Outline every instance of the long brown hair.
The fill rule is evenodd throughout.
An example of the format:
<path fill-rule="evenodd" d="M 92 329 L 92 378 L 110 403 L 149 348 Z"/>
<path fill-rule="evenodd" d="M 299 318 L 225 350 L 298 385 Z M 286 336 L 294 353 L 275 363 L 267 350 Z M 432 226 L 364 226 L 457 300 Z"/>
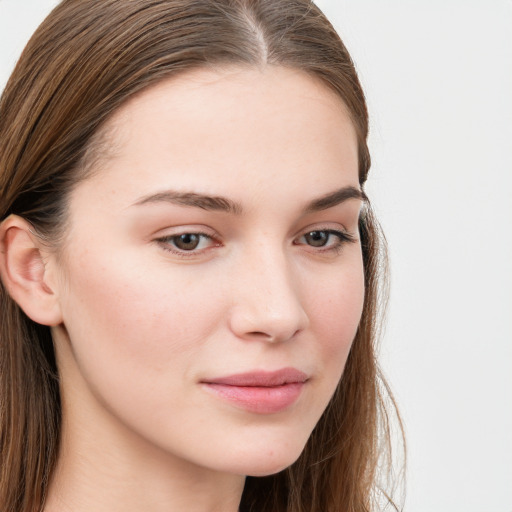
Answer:
<path fill-rule="evenodd" d="M 363 187 L 371 164 L 367 146 L 368 115 L 364 96 L 352 61 L 342 41 L 320 10 L 308 0 L 62 0 L 31 38 L 0 99 L 0 220 L 13 213 L 25 218 L 43 238 L 56 246 L 66 223 L 66 201 L 73 186 L 87 176 L 101 147 L 101 127 L 113 112 L 136 93 L 165 78 L 197 67 L 231 65 L 259 66 L 269 64 L 296 68 L 321 79 L 347 106 L 359 138 L 359 181 Z M 375 356 L 382 272 L 384 268 L 382 237 L 369 207 L 360 220 L 366 291 L 362 318 L 339 387 L 297 462 L 283 472 L 263 478 L 247 478 L 240 510 L 275 512 L 366 512 L 372 510 L 377 486 L 377 467 L 390 437 L 388 416 L 395 406 L 380 375 Z M 1 285 L 0 368 L 0 501 L 5 512 L 38 512 L 44 505 L 44 498 L 58 454 L 60 415 L 58 372 L 49 328 L 30 321 Z"/>

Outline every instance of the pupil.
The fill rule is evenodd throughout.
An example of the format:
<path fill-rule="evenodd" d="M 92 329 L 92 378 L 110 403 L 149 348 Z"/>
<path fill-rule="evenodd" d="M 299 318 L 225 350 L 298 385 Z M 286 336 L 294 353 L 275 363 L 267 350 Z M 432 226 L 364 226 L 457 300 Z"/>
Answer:
<path fill-rule="evenodd" d="M 196 248 L 199 244 L 200 236 L 195 234 L 183 234 L 176 238 L 175 245 L 179 248 L 183 250 L 192 250 Z"/>
<path fill-rule="evenodd" d="M 319 247 L 324 246 L 327 242 L 328 238 L 328 234 L 324 231 L 314 231 L 309 233 L 306 235 L 306 239 L 309 245 L 316 246 L 314 247 Z"/>

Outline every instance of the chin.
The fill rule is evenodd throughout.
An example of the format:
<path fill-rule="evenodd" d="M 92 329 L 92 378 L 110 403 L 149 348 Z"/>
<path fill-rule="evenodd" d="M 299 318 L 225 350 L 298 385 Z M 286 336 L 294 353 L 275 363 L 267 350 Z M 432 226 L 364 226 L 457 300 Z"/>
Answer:
<path fill-rule="evenodd" d="M 284 470 L 293 464 L 297 458 L 291 462 L 287 464 L 270 466 L 262 467 L 245 472 L 245 476 L 252 477 L 264 477 L 276 474 Z"/>
<path fill-rule="evenodd" d="M 293 464 L 299 457 L 302 452 L 300 452 L 293 457 L 288 457 L 285 459 L 280 459 L 263 461 L 259 464 L 255 465 L 246 472 L 246 476 L 259 477 L 269 476 L 280 472 L 284 470 Z"/>
<path fill-rule="evenodd" d="M 280 472 L 292 465 L 300 456 L 304 447 L 304 443 L 297 446 L 290 446 L 283 442 L 280 446 L 268 446 L 253 453 L 248 453 L 248 450 L 244 450 L 245 453 L 241 459 L 241 464 L 237 467 L 235 472 L 243 475 L 255 477 L 262 477 L 272 475 Z"/>

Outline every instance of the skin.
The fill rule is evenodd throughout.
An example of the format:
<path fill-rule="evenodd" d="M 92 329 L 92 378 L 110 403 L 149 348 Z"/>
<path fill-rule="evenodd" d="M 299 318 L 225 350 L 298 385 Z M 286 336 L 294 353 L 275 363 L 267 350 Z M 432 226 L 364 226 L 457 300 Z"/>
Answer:
<path fill-rule="evenodd" d="M 62 445 L 45 512 L 79 511 L 237 511 L 246 475 L 269 475 L 295 462 L 340 380 L 361 314 L 364 294 L 362 257 L 357 228 L 361 201 L 353 198 L 319 211 L 303 211 L 310 202 L 348 186 L 359 190 L 356 135 L 343 103 L 327 87 L 300 71 L 268 66 L 261 69 L 235 68 L 196 71 L 162 82 L 132 99 L 111 118 L 107 128 L 114 150 L 93 175 L 77 185 L 69 201 L 69 229 L 63 247 L 45 257 L 46 280 L 57 300 L 60 317 L 53 330 L 61 376 L 63 408 Z M 256 370 L 273 370 L 294 367 L 309 376 L 296 402 L 278 413 L 251 412 L 217 396 L 201 383 L 205 380 Z M 157 199 L 142 203 L 146 197 L 169 190 L 225 197 L 243 211 L 214 211 Z M 174 237 L 188 233 L 204 233 L 196 250 L 179 251 Z M 311 244 L 310 231 L 319 231 L 327 239 L 324 247 Z M 345 241 L 327 230 L 347 232 L 355 241 Z"/>

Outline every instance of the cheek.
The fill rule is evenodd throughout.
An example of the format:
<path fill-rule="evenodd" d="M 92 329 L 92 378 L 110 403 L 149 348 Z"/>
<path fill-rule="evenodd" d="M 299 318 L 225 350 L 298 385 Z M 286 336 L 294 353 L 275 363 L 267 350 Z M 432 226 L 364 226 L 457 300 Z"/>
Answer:
<path fill-rule="evenodd" d="M 197 351 L 216 327 L 216 323 L 220 317 L 218 303 L 212 300 L 206 301 L 199 283 L 188 282 L 184 273 L 174 272 L 169 268 L 150 267 L 127 257 L 116 262 L 105 262 L 104 254 L 95 258 L 90 256 L 69 269 L 68 294 L 63 302 L 65 323 L 72 343 L 75 356 L 83 374 L 92 382 L 96 382 L 101 386 L 112 386 L 116 382 L 128 385 L 135 377 L 139 384 L 146 383 L 152 387 L 162 375 L 175 377 L 186 374 L 190 369 Z M 101 265 L 94 261 L 104 261 Z"/>
<path fill-rule="evenodd" d="M 330 279 L 325 279 L 320 287 L 316 287 L 315 291 L 310 294 L 310 320 L 312 330 L 317 333 L 317 337 L 320 341 L 322 356 L 326 368 L 331 369 L 333 374 L 339 378 L 342 372 L 361 319 L 364 301 L 364 276 L 362 263 L 356 259 L 353 264 L 347 266 L 337 276 Z"/>

